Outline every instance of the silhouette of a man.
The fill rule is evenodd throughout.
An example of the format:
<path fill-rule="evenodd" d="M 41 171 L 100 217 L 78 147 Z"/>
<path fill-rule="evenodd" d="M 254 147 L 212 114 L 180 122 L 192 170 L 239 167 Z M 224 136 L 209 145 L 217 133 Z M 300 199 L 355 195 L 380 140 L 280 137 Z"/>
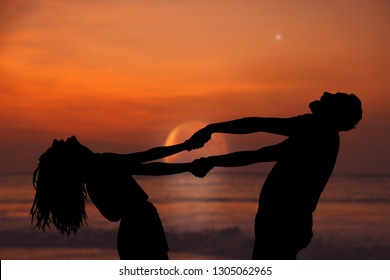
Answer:
<path fill-rule="evenodd" d="M 259 162 L 276 162 L 264 184 L 259 199 L 258 210 L 255 220 L 255 241 L 252 259 L 296 259 L 298 252 L 310 243 L 312 236 L 312 215 L 315 210 L 321 194 L 331 175 L 335 164 L 339 148 L 339 131 L 347 131 L 353 129 L 362 117 L 362 107 L 359 98 L 353 94 L 339 93 L 333 94 L 325 92 L 320 99 L 310 103 L 309 107 L 312 113 L 289 118 L 269 118 L 251 117 L 218 123 L 210 124 L 197 132 L 188 140 L 192 148 L 201 148 L 211 137 L 212 133 L 221 133 L 244 134 L 258 132 L 265 132 L 287 136 L 287 139 L 278 144 L 251 151 L 245 151 L 199 159 L 197 163 L 199 177 L 203 177 L 214 166 L 228 167 L 243 166 Z"/>

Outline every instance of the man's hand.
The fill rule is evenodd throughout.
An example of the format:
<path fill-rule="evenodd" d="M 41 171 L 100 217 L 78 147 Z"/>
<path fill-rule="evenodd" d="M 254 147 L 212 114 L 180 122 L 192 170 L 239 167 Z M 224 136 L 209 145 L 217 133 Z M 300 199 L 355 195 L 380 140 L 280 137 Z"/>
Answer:
<path fill-rule="evenodd" d="M 206 128 L 202 128 L 194 134 L 187 140 L 185 142 L 187 149 L 187 151 L 190 151 L 194 149 L 198 149 L 203 147 L 205 143 L 207 143 L 211 138 L 211 132 Z"/>
<path fill-rule="evenodd" d="M 207 175 L 210 170 L 214 168 L 214 167 L 211 163 L 211 161 L 207 158 L 201 158 L 193 161 L 191 166 L 190 171 L 193 175 L 199 178 L 203 178 Z"/>

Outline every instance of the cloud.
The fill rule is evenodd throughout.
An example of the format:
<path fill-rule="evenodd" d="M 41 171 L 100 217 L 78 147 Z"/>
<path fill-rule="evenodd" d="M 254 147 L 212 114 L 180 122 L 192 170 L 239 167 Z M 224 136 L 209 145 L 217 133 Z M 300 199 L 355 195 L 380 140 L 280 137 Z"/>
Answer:
<path fill-rule="evenodd" d="M 11 34 L 15 30 L 18 23 L 26 17 L 37 11 L 41 5 L 39 1 L 19 0 L 7 0 L 5 1 L 0 1 L 0 39 L 3 40 L 4 35 Z"/>

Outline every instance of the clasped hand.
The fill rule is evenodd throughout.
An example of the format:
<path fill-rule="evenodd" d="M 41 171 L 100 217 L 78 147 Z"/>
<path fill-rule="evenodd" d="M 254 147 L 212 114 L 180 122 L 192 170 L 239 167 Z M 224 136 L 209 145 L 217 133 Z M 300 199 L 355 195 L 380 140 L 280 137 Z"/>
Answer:
<path fill-rule="evenodd" d="M 207 175 L 210 170 L 214 168 L 213 164 L 211 163 L 210 159 L 201 157 L 203 158 L 194 160 L 191 165 L 190 172 L 195 176 L 199 178 L 203 178 Z"/>
<path fill-rule="evenodd" d="M 206 128 L 202 128 L 194 134 L 187 140 L 185 142 L 187 148 L 185 148 L 189 151 L 190 151 L 194 149 L 198 149 L 203 147 L 205 143 L 207 143 L 211 138 L 211 134 Z"/>

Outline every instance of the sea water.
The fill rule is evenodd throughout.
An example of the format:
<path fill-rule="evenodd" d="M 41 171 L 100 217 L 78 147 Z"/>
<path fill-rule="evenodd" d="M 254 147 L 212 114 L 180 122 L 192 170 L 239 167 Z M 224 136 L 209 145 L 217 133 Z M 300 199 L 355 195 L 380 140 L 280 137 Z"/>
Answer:
<path fill-rule="evenodd" d="M 136 179 L 148 194 L 150 200 L 157 208 L 165 229 L 170 249 L 170 259 L 250 259 L 253 242 L 253 223 L 257 208 L 258 197 L 267 174 L 252 172 L 211 172 L 206 178 L 198 179 L 189 174 L 183 174 L 159 177 L 137 176 Z M 390 259 L 390 176 L 380 175 L 346 175 L 334 174 L 330 180 L 321 198 L 314 216 L 314 236 L 310 245 L 299 254 L 298 259 Z M 91 203 L 87 203 L 88 224 L 81 229 L 76 236 L 61 236 L 54 228 L 43 232 L 32 229 L 29 213 L 33 200 L 35 191 L 32 185 L 32 174 L 2 174 L 0 178 L 0 259 L 118 259 L 116 251 L 116 237 L 118 224 L 105 220 Z"/>

